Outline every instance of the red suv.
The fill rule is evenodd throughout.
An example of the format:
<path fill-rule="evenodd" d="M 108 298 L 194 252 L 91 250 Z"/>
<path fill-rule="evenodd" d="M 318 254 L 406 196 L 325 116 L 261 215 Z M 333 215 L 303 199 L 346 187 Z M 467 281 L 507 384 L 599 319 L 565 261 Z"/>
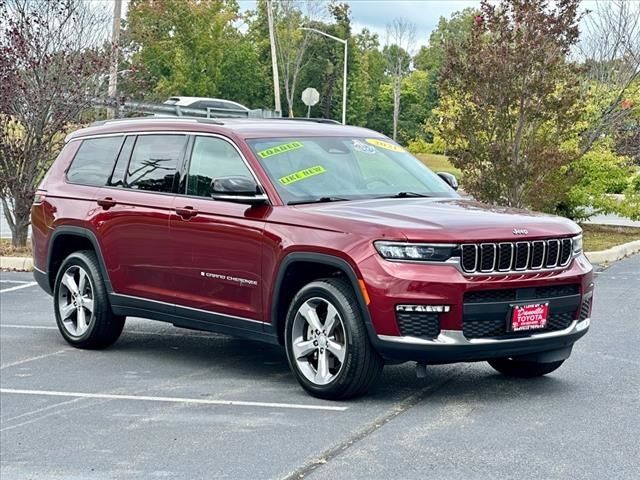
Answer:
<path fill-rule="evenodd" d="M 589 328 L 593 286 L 591 265 L 583 254 L 580 228 L 570 220 L 461 199 L 455 191 L 455 178 L 432 172 L 389 138 L 370 130 L 319 122 L 284 120 L 225 120 L 144 118 L 100 122 L 71 134 L 36 194 L 32 212 L 35 279 L 54 299 L 56 321 L 62 335 L 73 347 L 102 348 L 113 344 L 121 333 L 127 315 L 169 322 L 179 327 L 211 331 L 284 345 L 291 370 L 305 390 L 319 397 L 338 399 L 362 395 L 379 376 L 385 362 L 417 361 L 421 365 L 485 360 L 500 373 L 524 377 L 540 376 L 554 371 L 569 357 L 573 345 Z"/>

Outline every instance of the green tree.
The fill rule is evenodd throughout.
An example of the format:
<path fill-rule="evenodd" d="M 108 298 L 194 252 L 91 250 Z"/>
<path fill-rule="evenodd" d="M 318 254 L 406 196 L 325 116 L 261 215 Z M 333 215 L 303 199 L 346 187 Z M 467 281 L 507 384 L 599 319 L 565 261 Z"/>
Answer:
<path fill-rule="evenodd" d="M 253 106 L 264 106 L 267 94 L 265 69 L 260 67 L 260 51 L 248 36 L 242 35 L 233 24 L 239 19 L 238 6 L 235 0 L 132 0 L 130 6 L 123 36 L 125 53 L 129 53 L 131 60 L 131 77 L 124 86 L 126 94 L 156 100 L 163 100 L 172 95 L 203 96 L 214 97 L 220 96 Z"/>
<path fill-rule="evenodd" d="M 445 56 L 445 44 L 456 44 L 461 45 L 469 40 L 473 26 L 475 17 L 479 14 L 479 10 L 472 8 L 468 8 L 453 13 L 450 18 L 440 17 L 437 27 L 430 35 L 428 45 L 422 46 L 414 58 L 414 65 L 416 69 L 427 71 L 438 72 L 442 66 Z"/>
<path fill-rule="evenodd" d="M 349 71 L 349 89 L 347 109 L 347 121 L 351 124 L 365 126 L 369 124 L 371 115 L 375 108 L 380 88 L 385 80 L 385 60 L 379 49 L 379 43 L 378 36 L 365 28 L 361 33 L 356 35 L 350 43 L 350 49 L 354 52 Z"/>
<path fill-rule="evenodd" d="M 578 39 L 579 0 L 558 0 L 551 8 L 545 0 L 502 0 L 498 6 L 483 0 L 480 14 L 475 18 L 471 36 L 461 43 L 445 42 L 446 56 L 441 75 L 441 104 L 438 110 L 439 120 L 438 133 L 447 140 L 452 163 L 465 172 L 465 188 L 481 200 L 519 207 L 528 206 L 551 209 L 560 201 L 555 197 L 558 192 L 549 185 L 557 171 L 570 164 L 574 157 L 572 150 L 562 147 L 574 138 L 574 124 L 581 116 L 578 85 L 578 68 L 566 59 Z"/>

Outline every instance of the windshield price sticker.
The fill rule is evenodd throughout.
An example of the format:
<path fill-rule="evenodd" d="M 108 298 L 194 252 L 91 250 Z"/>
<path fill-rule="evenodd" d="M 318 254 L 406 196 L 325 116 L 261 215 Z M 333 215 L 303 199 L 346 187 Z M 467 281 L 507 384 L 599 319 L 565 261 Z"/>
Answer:
<path fill-rule="evenodd" d="M 304 147 L 303 143 L 296 141 L 276 146 L 263 150 L 257 153 L 262 159 L 274 156 L 279 154 L 298 149 Z"/>
<path fill-rule="evenodd" d="M 388 150 L 395 152 L 405 152 L 405 150 L 401 147 L 397 145 L 378 139 L 366 139 L 366 142 L 372 145 Z"/>
<path fill-rule="evenodd" d="M 286 176 L 280 178 L 279 181 L 282 185 L 288 185 L 292 183 L 321 174 L 326 172 L 326 169 L 322 165 L 319 165 L 298 171 Z"/>

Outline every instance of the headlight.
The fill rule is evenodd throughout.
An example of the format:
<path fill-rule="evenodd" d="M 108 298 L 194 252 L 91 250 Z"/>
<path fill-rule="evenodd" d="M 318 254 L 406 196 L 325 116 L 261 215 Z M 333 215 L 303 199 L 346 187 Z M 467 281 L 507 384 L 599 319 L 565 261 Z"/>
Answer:
<path fill-rule="evenodd" d="M 415 244 L 396 242 L 378 241 L 374 243 L 376 249 L 382 257 L 389 260 L 404 261 L 430 261 L 443 262 L 457 255 L 458 246 L 447 244 Z"/>
<path fill-rule="evenodd" d="M 572 245 L 573 255 L 576 256 L 581 254 L 583 250 L 583 238 L 582 234 L 581 234 L 574 237 L 572 237 Z"/>

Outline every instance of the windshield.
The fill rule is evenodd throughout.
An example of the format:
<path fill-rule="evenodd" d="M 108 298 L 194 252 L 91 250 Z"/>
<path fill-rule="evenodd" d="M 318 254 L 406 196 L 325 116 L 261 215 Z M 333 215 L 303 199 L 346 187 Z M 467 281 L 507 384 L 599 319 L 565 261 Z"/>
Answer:
<path fill-rule="evenodd" d="M 303 138 L 269 138 L 253 139 L 248 142 L 284 201 L 289 204 L 372 198 L 420 196 L 435 197 L 455 197 L 459 196 L 444 181 L 401 147 L 385 139 L 376 138 L 326 137 L 307 137 Z"/>

